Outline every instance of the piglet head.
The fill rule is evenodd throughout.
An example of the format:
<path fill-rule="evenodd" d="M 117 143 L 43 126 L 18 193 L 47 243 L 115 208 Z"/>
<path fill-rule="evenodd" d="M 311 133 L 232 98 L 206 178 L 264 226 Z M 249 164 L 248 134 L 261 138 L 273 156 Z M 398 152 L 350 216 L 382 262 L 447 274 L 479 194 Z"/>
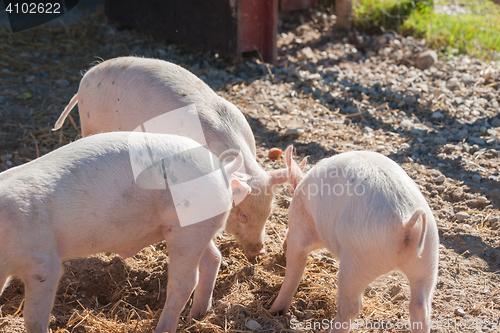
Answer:
<path fill-rule="evenodd" d="M 257 174 L 247 181 L 239 177 L 242 172 L 234 166 L 231 174 L 234 176 L 231 181 L 238 181 L 250 186 L 252 190 L 248 195 L 239 184 L 234 183 L 233 200 L 235 205 L 231 211 L 226 224 L 226 232 L 234 235 L 237 241 L 243 246 L 243 251 L 249 260 L 264 253 L 265 224 L 272 210 L 272 203 L 275 192 L 280 184 L 289 183 L 295 188 L 303 177 L 302 169 L 306 166 L 306 158 L 298 165 L 292 160 L 292 153 L 293 147 L 291 146 L 286 150 L 287 168 L 269 171 L 263 174 L 255 173 Z M 242 191 L 238 193 L 238 188 Z"/>
<path fill-rule="evenodd" d="M 257 256 L 265 253 L 264 247 L 265 223 L 270 212 L 272 199 L 272 192 L 262 191 L 269 180 L 267 176 L 261 177 L 251 177 L 245 173 L 244 161 L 241 152 L 233 150 L 229 150 L 221 154 L 220 158 L 224 166 L 225 172 L 230 182 L 233 195 L 234 206 L 231 211 L 226 226 L 226 232 L 235 236 L 236 240 L 243 246 L 243 250 L 248 259 L 251 260 Z"/>

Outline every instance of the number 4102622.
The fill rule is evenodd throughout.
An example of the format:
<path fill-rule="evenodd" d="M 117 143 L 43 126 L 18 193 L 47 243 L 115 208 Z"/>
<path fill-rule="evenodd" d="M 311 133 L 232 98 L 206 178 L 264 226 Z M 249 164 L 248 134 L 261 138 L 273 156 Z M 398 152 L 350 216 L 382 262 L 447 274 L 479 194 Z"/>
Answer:
<path fill-rule="evenodd" d="M 61 14 L 61 4 L 56 2 L 54 3 L 9 3 L 5 11 L 10 14 L 12 13 L 17 14 Z"/>

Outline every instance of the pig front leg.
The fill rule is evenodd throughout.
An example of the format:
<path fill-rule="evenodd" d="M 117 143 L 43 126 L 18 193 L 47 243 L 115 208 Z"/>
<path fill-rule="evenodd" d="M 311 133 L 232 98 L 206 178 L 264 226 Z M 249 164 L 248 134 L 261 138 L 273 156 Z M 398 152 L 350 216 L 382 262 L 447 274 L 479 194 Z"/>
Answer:
<path fill-rule="evenodd" d="M 43 333 L 47 332 L 50 313 L 53 305 L 59 279 L 60 279 L 62 272 L 60 259 L 54 255 L 43 256 L 31 259 L 26 267 L 26 271 L 22 272 L 21 277 L 25 285 L 25 295 L 24 316 L 25 326 L 28 333 Z"/>
<path fill-rule="evenodd" d="M 1 296 L 4 290 L 8 285 L 9 278 L 8 273 L 4 265 L 1 265 L 4 263 L 0 263 L 0 296 Z"/>
<path fill-rule="evenodd" d="M 212 295 L 221 260 L 221 255 L 212 240 L 209 245 L 205 250 L 201 258 L 199 268 L 199 281 L 194 293 L 193 299 L 193 303 L 190 314 L 191 318 L 197 319 L 205 315 L 210 308 Z"/>
<path fill-rule="evenodd" d="M 294 217 L 290 217 L 290 227 L 284 245 L 286 253 L 286 269 L 284 281 L 278 296 L 272 306 L 270 310 L 272 314 L 282 313 L 286 313 L 290 306 L 294 295 L 297 289 L 305 269 L 308 255 L 312 251 L 321 247 L 322 244 L 316 232 L 309 227 L 307 230 L 296 228 L 296 223 Z M 302 226 L 309 225 L 303 222 Z"/>
<path fill-rule="evenodd" d="M 289 240 L 287 245 L 286 256 L 287 261 L 284 281 L 278 296 L 270 309 L 271 314 L 283 314 L 287 312 L 292 302 L 293 297 L 298 287 L 305 269 L 309 252 L 307 248 L 301 248 L 294 245 L 294 243 Z"/>
<path fill-rule="evenodd" d="M 205 251 L 217 229 L 212 221 L 208 221 L 187 226 L 182 227 L 174 231 L 164 230 L 165 237 L 169 251 L 169 257 L 170 261 L 168 269 L 167 298 L 156 328 L 154 333 L 176 332 L 179 317 L 198 281 L 198 268 L 200 259 Z"/>

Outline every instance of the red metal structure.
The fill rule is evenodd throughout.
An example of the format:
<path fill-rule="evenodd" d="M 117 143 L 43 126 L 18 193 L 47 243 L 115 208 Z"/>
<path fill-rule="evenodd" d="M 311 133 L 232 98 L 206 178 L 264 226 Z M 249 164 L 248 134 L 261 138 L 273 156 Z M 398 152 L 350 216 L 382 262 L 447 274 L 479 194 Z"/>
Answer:
<path fill-rule="evenodd" d="M 242 0 L 242 37 L 241 35 L 242 44 L 241 53 L 256 50 L 260 50 L 263 60 L 272 63 L 276 62 L 277 51 L 276 46 L 278 7 L 278 0 Z"/>
<path fill-rule="evenodd" d="M 276 44 L 278 11 L 279 6 L 282 10 L 304 10 L 315 6 L 318 0 L 186 0 L 170 0 L 166 1 L 158 0 L 105 0 L 106 15 L 112 20 L 116 21 L 123 25 L 145 30 L 155 33 L 170 39 L 224 54 L 239 56 L 244 52 L 258 50 L 266 62 L 275 63 L 277 54 Z"/>

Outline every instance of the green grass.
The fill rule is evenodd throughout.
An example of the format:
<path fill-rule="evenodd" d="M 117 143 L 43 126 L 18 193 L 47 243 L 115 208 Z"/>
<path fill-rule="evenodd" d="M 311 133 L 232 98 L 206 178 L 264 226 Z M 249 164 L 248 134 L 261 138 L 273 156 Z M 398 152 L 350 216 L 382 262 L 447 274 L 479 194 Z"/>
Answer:
<path fill-rule="evenodd" d="M 398 30 L 406 16 L 408 16 L 414 11 L 415 7 L 411 0 L 359 0 L 353 4 L 354 14 L 354 25 L 357 29 L 370 32 L 378 32 L 381 30 Z"/>
<path fill-rule="evenodd" d="M 417 37 L 426 38 L 430 47 L 442 50 L 449 54 L 464 53 L 485 59 L 492 60 L 499 57 L 500 53 L 500 6 L 496 5 L 488 0 L 457 0 L 453 1 L 435 0 L 435 5 L 461 4 L 469 13 L 451 15 L 435 12 L 434 7 L 423 4 L 416 4 L 410 0 L 359 0 L 354 6 L 354 23 L 356 28 L 370 32 L 391 29 L 407 35 L 413 35 Z"/>

